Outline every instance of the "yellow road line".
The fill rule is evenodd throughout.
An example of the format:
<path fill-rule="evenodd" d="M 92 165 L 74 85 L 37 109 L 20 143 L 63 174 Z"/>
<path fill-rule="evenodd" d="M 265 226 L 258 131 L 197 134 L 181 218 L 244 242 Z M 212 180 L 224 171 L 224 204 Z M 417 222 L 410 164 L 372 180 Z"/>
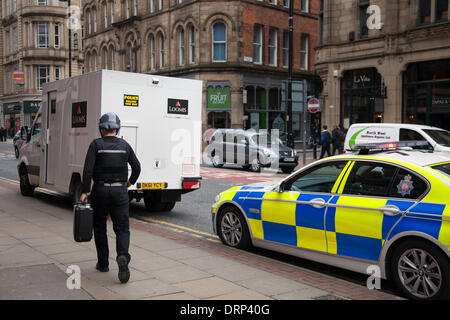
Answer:
<path fill-rule="evenodd" d="M 151 218 L 140 216 L 136 216 L 138 219 L 158 224 L 167 226 L 168 227 L 172 230 L 179 232 L 187 232 L 191 233 L 195 236 L 203 238 L 208 237 L 210 237 L 206 239 L 212 241 L 216 242 L 220 242 L 215 234 L 208 233 L 193 229 L 168 222 Z"/>

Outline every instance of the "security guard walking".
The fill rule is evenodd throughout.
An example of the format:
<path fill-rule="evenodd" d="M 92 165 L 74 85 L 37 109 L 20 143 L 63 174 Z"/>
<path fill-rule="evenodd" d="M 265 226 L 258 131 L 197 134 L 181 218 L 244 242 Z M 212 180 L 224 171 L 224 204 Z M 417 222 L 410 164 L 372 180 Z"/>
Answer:
<path fill-rule="evenodd" d="M 85 161 L 83 175 L 83 192 L 79 200 L 85 202 L 91 189 L 91 179 L 94 183 L 90 199 L 94 212 L 94 236 L 98 260 L 96 269 L 102 272 L 109 272 L 109 253 L 107 235 L 107 215 L 110 214 L 116 238 L 117 261 L 119 268 L 118 276 L 121 283 L 128 282 L 130 275 L 128 265 L 131 258 L 129 252 L 130 233 L 129 228 L 129 200 L 127 188 L 136 182 L 140 173 L 140 164 L 130 145 L 123 139 L 116 137 L 120 129 L 120 120 L 116 114 L 112 113 L 103 114 L 99 121 L 99 128 L 102 138 L 96 139 L 90 144 Z M 131 175 L 128 180 L 128 162 L 132 169 Z"/>

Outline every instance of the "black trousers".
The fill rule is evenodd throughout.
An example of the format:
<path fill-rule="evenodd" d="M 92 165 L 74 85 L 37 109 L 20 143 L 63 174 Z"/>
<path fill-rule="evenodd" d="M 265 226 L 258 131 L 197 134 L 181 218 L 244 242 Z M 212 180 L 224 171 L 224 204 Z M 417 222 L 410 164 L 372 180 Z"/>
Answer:
<path fill-rule="evenodd" d="M 94 236 L 98 259 L 98 263 L 102 266 L 109 266 L 109 253 L 107 233 L 107 217 L 109 212 L 113 225 L 113 229 L 116 235 L 116 249 L 117 257 L 125 255 L 129 263 L 131 258 L 129 252 L 130 235 L 129 226 L 129 198 L 126 186 L 117 186 L 111 187 L 98 183 L 94 183 L 90 199 L 91 204 L 94 210 Z"/>
<path fill-rule="evenodd" d="M 330 145 L 326 146 L 322 146 L 322 148 L 320 158 L 321 160 L 324 157 L 325 153 L 325 151 L 328 155 L 329 158 L 331 156 L 330 149 Z"/>

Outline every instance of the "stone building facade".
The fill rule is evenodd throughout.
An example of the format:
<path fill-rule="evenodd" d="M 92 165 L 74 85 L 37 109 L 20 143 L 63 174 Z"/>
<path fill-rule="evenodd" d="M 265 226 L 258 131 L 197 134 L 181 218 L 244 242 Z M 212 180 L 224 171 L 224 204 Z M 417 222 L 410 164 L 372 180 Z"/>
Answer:
<path fill-rule="evenodd" d="M 401 0 L 397 1 L 379 0 L 321 0 L 319 4 L 319 44 L 316 54 L 316 68 L 323 82 L 324 88 L 321 96 L 323 104 L 322 123 L 330 125 L 341 123 L 347 128 L 353 123 L 370 122 L 386 122 L 427 124 L 450 129 L 450 24 L 448 16 L 450 0 Z"/>
<path fill-rule="evenodd" d="M 83 8 L 85 27 L 85 72 L 106 69 L 155 74 L 203 80 L 203 130 L 209 125 L 216 128 L 248 128 L 271 129 L 276 124 L 284 125 L 285 113 L 282 108 L 282 81 L 287 79 L 286 48 L 285 36 L 288 29 L 288 2 L 271 0 L 222 1 L 204 0 L 92 0 L 86 2 Z M 314 71 L 314 49 L 318 40 L 318 1 L 295 0 L 294 35 L 294 76 L 296 80 L 306 79 L 311 85 L 311 90 L 316 90 L 320 81 Z"/>
<path fill-rule="evenodd" d="M 67 2 L 62 2 L 55 0 L 3 0 L 1 9 L 0 46 L 0 125 L 9 129 L 10 134 L 14 134 L 22 125 L 30 126 L 40 105 L 43 83 L 67 77 L 69 73 Z M 72 31 L 72 76 L 81 74 L 83 63 L 82 40 L 81 29 Z M 70 4 L 80 8 L 81 4 L 80 0 L 72 0 Z"/>

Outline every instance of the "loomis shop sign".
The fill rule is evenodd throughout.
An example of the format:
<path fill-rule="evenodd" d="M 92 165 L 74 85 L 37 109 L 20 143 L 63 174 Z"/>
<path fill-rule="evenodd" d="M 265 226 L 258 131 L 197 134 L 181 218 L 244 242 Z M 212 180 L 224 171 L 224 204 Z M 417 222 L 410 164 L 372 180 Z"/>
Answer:
<path fill-rule="evenodd" d="M 212 87 L 208 87 L 207 96 L 207 107 L 210 109 L 230 109 L 231 107 L 231 94 L 230 87 L 226 86 L 228 87 L 218 87 L 214 88 Z"/>

